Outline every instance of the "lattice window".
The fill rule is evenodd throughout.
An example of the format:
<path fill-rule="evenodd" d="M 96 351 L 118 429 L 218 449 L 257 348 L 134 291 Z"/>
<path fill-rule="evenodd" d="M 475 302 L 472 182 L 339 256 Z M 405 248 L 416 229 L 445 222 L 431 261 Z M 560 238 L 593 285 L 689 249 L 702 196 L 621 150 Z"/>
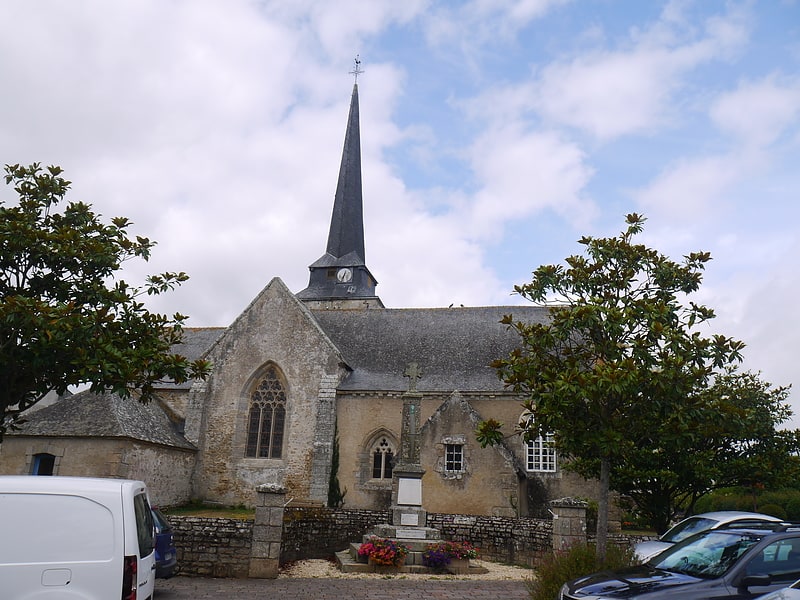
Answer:
<path fill-rule="evenodd" d="M 245 457 L 281 459 L 286 411 L 286 399 L 283 385 L 275 368 L 271 366 L 251 394 L 248 424 L 248 436 Z"/>
<path fill-rule="evenodd" d="M 554 445 L 554 440 L 553 435 L 539 436 L 526 443 L 527 457 L 527 470 L 534 472 L 555 472 L 557 469 L 557 454 Z"/>
<path fill-rule="evenodd" d="M 445 472 L 460 472 L 464 471 L 464 463 L 463 444 L 445 444 Z"/>
<path fill-rule="evenodd" d="M 393 462 L 394 456 L 392 447 L 387 439 L 383 436 L 373 448 L 373 456 L 372 479 L 392 479 Z"/>

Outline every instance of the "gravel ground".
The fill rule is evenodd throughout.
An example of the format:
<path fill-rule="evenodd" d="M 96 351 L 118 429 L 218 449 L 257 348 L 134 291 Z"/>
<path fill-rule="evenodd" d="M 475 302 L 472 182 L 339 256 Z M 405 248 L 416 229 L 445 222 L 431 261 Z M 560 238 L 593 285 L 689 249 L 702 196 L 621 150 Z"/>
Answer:
<path fill-rule="evenodd" d="M 386 574 L 364 573 L 341 573 L 333 562 L 321 559 L 299 561 L 285 566 L 279 574 L 279 578 L 319 578 L 352 579 L 387 578 Z M 472 563 L 486 568 L 488 573 L 477 575 L 439 575 L 407 574 L 389 575 L 388 577 L 439 580 L 490 580 L 523 581 L 532 577 L 532 570 L 519 567 L 478 560 L 473 560 Z"/>

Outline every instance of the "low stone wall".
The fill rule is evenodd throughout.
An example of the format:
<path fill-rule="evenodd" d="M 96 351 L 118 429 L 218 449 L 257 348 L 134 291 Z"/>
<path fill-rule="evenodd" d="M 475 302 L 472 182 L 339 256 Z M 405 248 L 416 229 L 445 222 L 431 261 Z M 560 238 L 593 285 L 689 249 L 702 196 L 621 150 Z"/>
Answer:
<path fill-rule="evenodd" d="M 336 552 L 346 549 L 350 543 L 360 541 L 363 536 L 379 524 L 388 522 L 391 511 L 353 510 L 306 507 L 287 507 L 284 513 L 284 527 L 281 552 L 282 563 L 311 558 L 323 558 L 330 557 Z"/>
<path fill-rule="evenodd" d="M 213 577 L 247 578 L 249 571 L 251 553 L 253 521 L 221 518 L 209 518 L 178 516 L 170 516 L 169 520 L 174 530 L 174 538 L 178 559 L 179 571 L 181 575 Z"/>
<path fill-rule="evenodd" d="M 228 519 L 171 516 L 181 575 L 248 578 L 253 534 L 253 521 Z M 515 518 L 428 513 L 428 525 L 440 530 L 443 540 L 468 541 L 479 548 L 482 557 L 493 561 L 530 566 L 535 566 L 545 554 L 552 552 L 552 521 L 529 518 Z M 299 507 L 285 508 L 280 562 L 284 563 L 309 558 L 325 558 L 355 542 L 377 525 L 388 522 L 390 511 L 378 511 Z M 610 543 L 624 546 L 636 541 L 622 534 L 610 535 Z"/>
<path fill-rule="evenodd" d="M 531 566 L 537 565 L 542 556 L 552 551 L 552 521 L 532 518 L 517 518 L 442 514 L 432 514 L 428 513 L 428 526 L 438 529 L 445 540 L 468 541 L 478 547 L 482 558 L 498 562 Z"/>

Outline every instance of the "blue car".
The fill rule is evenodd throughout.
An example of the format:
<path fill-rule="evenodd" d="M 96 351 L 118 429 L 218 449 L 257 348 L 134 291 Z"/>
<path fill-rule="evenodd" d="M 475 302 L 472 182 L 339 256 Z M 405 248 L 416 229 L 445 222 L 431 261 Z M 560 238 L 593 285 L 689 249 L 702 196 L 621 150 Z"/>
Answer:
<path fill-rule="evenodd" d="M 173 530 L 170 524 L 164 515 L 156 507 L 151 508 L 154 523 L 156 543 L 155 548 L 156 570 L 156 578 L 169 578 L 176 574 L 177 570 L 177 554 L 173 538 Z"/>

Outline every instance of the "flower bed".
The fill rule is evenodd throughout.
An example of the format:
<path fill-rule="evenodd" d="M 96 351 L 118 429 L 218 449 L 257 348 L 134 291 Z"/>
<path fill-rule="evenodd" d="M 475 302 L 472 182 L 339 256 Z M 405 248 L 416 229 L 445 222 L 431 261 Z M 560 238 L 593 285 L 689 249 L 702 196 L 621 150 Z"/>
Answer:
<path fill-rule="evenodd" d="M 374 536 L 370 536 L 367 541 L 361 544 L 358 551 L 358 555 L 362 557 L 367 557 L 371 563 L 381 566 L 400 566 L 404 563 L 405 558 L 409 551 L 409 548 L 395 540 Z"/>
<path fill-rule="evenodd" d="M 469 559 L 478 557 L 478 549 L 473 546 L 468 542 L 440 542 L 433 544 L 429 544 L 426 550 L 423 554 L 422 559 L 424 565 L 436 569 L 446 569 L 454 559 Z"/>

